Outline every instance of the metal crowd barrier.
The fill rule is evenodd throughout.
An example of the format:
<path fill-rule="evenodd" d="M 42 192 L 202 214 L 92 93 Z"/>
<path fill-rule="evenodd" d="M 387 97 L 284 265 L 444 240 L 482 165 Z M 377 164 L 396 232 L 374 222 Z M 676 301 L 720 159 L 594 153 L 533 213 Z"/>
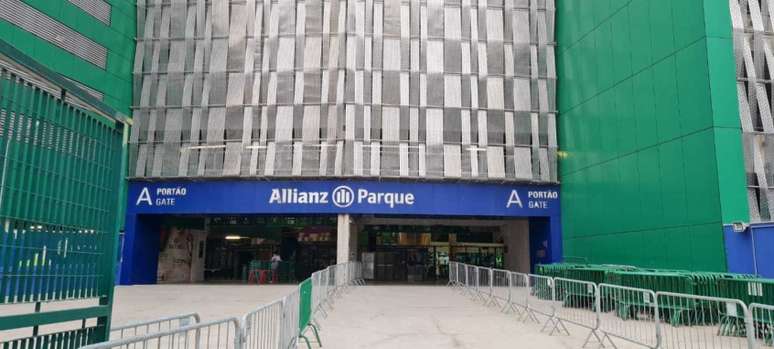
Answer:
<path fill-rule="evenodd" d="M 448 281 L 447 286 L 457 286 L 458 281 L 458 269 L 457 271 L 458 263 L 456 262 L 449 262 L 449 264 Z"/>
<path fill-rule="evenodd" d="M 552 332 L 556 330 L 562 330 L 567 333 L 570 333 L 564 325 L 565 322 L 584 328 L 590 331 L 584 343 L 584 347 L 591 339 L 593 335 L 598 343 L 602 343 L 602 335 L 598 333 L 599 325 L 599 315 L 598 308 L 599 306 L 598 287 L 595 283 L 561 278 L 554 278 L 554 285 L 555 289 L 554 296 L 554 307 L 556 320 Z"/>
<path fill-rule="evenodd" d="M 514 313 L 522 320 L 530 320 L 543 325 L 541 332 L 571 335 L 566 324 L 588 331 L 583 347 L 594 341 L 601 346 L 611 345 L 616 348 L 618 340 L 649 348 L 679 349 L 698 348 L 718 349 L 755 348 L 774 348 L 774 305 L 746 304 L 741 300 L 663 292 L 655 292 L 645 289 L 520 273 L 474 266 L 452 261 L 450 265 L 449 286 L 462 288 L 462 293 L 477 301 L 483 301 L 487 305 L 500 305 L 501 312 Z"/>
<path fill-rule="evenodd" d="M 689 347 L 712 348 L 755 348 L 754 338 L 746 334 L 753 334 L 752 320 L 747 306 L 740 300 L 710 297 L 664 292 L 656 292 L 656 302 L 660 316 L 659 326 L 662 337 L 661 348 L 684 348 Z"/>
<path fill-rule="evenodd" d="M 651 348 L 657 348 L 660 343 L 658 313 L 656 303 L 656 294 L 651 290 L 613 285 L 599 284 L 599 301 L 600 305 L 598 309 L 600 320 L 600 330 L 607 341 L 612 342 L 612 337 Z"/>
<path fill-rule="evenodd" d="M 553 323 L 553 319 L 555 312 L 553 301 L 554 297 L 554 282 L 552 278 L 538 275 L 528 274 L 528 290 L 526 303 L 527 303 L 526 315 L 525 319 L 529 319 L 539 323 L 544 323 L 543 331 L 548 326 Z M 546 322 L 540 321 L 539 317 L 546 317 Z"/>
<path fill-rule="evenodd" d="M 463 264 L 457 264 L 457 272 L 456 287 L 464 290 L 464 286 L 466 283 L 468 275 L 466 266 Z"/>
<path fill-rule="evenodd" d="M 509 274 L 510 282 L 509 291 L 510 297 L 509 295 L 510 302 L 504 309 L 505 312 L 515 312 L 520 318 L 526 313 L 527 305 L 527 300 L 529 292 L 529 284 L 528 275 L 526 274 L 514 272 L 510 272 Z"/>
<path fill-rule="evenodd" d="M 493 305 L 499 307 L 502 311 L 510 302 L 510 276 L 507 270 L 493 269 L 491 271 L 491 296 L 490 303 Z"/>
<path fill-rule="evenodd" d="M 343 294 L 348 287 L 363 285 L 362 266 L 360 262 L 350 262 L 331 266 L 315 273 L 282 299 L 267 304 L 245 314 L 241 319 L 229 318 L 201 323 L 198 314 L 188 314 L 135 323 L 113 328 L 110 341 L 87 346 L 82 348 L 95 349 L 124 348 L 128 349 L 141 348 L 199 349 L 204 348 L 248 349 L 288 349 L 297 347 L 300 338 L 304 339 L 307 347 L 311 348 L 310 342 L 306 335 L 306 331 L 311 328 L 318 343 L 322 346 L 318 333 L 319 325 L 316 319 L 327 316 L 326 308 L 332 311 L 334 298 Z"/>
<path fill-rule="evenodd" d="M 280 348 L 282 322 L 284 299 L 282 299 L 263 306 L 244 315 L 242 319 L 243 333 L 243 345 L 245 348 L 266 349 Z"/>
<path fill-rule="evenodd" d="M 95 344 L 83 347 L 87 349 L 111 349 L 156 348 L 182 349 L 187 348 L 214 348 L 235 349 L 242 348 L 242 332 L 238 318 L 227 318 L 219 320 L 191 325 L 172 330 L 153 333 Z"/>
<path fill-rule="evenodd" d="M 147 321 L 136 322 L 121 326 L 111 328 L 110 333 L 110 340 L 116 340 L 130 337 L 134 337 L 159 332 L 172 330 L 201 322 L 200 321 L 200 316 L 196 313 L 190 313 L 188 314 L 178 315 Z"/>
<path fill-rule="evenodd" d="M 754 337 L 757 341 L 758 347 L 774 347 L 774 306 L 752 303 L 749 308 L 753 321 L 753 327 L 755 331 Z"/>
<path fill-rule="evenodd" d="M 280 344 L 279 348 L 297 348 L 297 340 L 300 334 L 298 329 L 299 319 L 299 306 L 300 296 L 299 289 L 296 289 L 282 299 L 282 309 L 280 340 Z"/>
<path fill-rule="evenodd" d="M 478 298 L 487 306 L 492 296 L 491 277 L 491 269 L 481 267 L 477 267 L 477 275 L 478 279 L 477 286 L 477 290 Z"/>

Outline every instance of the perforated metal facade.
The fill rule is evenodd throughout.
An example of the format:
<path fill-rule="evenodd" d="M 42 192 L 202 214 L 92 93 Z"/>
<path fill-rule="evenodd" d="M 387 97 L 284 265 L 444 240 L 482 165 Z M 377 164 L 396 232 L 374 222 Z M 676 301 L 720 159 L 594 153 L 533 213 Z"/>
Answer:
<path fill-rule="evenodd" d="M 739 111 L 743 133 L 748 197 L 750 208 L 751 222 L 770 221 L 774 218 L 774 120 L 772 116 L 772 87 L 774 56 L 774 0 L 730 0 L 731 12 L 734 31 L 734 44 L 737 67 L 737 91 L 739 103 Z"/>
<path fill-rule="evenodd" d="M 264 176 L 341 176 L 490 179 L 547 182 L 556 182 L 554 0 L 461 0 L 397 1 L 349 0 L 263 1 L 147 0 L 138 2 L 138 39 L 135 62 L 134 125 L 130 143 L 131 177 Z"/>

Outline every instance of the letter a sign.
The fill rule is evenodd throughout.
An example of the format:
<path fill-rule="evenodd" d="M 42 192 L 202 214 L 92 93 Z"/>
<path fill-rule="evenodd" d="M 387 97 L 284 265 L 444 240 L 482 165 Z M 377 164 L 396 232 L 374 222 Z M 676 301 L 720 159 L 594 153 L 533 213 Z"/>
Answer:
<path fill-rule="evenodd" d="M 141 192 L 136 202 L 135 206 L 140 206 L 138 205 L 142 202 L 146 202 L 148 206 L 153 206 L 149 191 L 147 187 L 144 187 Z"/>
<path fill-rule="evenodd" d="M 516 190 L 512 190 L 508 201 L 506 207 L 509 208 L 513 205 L 518 205 L 519 208 L 523 208 L 523 206 L 517 191 Z"/>

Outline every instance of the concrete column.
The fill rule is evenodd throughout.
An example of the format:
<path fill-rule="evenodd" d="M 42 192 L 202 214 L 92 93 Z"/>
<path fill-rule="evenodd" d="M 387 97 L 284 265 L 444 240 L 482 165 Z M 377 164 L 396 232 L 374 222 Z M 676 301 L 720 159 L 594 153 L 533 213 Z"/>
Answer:
<path fill-rule="evenodd" d="M 501 227 L 501 232 L 503 240 L 507 247 L 507 252 L 504 259 L 505 269 L 519 272 L 528 273 L 530 269 L 529 227 L 527 219 L 510 221 Z"/>
<path fill-rule="evenodd" d="M 350 261 L 357 260 L 357 241 L 358 231 L 353 219 L 349 214 L 339 214 L 337 218 L 337 263 L 342 263 Z"/>

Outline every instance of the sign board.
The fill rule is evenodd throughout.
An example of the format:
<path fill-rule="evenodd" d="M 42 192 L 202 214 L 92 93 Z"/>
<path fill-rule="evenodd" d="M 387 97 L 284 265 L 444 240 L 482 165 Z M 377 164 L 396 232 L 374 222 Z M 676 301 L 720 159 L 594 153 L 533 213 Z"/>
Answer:
<path fill-rule="evenodd" d="M 557 186 L 465 183 L 447 183 L 327 180 L 289 181 L 263 181 L 220 180 L 216 181 L 200 181 L 156 182 L 130 181 L 129 193 L 128 214 L 336 214 L 340 213 L 369 214 L 454 215 L 515 217 L 538 216 L 553 216 L 559 213 L 559 191 Z"/>

